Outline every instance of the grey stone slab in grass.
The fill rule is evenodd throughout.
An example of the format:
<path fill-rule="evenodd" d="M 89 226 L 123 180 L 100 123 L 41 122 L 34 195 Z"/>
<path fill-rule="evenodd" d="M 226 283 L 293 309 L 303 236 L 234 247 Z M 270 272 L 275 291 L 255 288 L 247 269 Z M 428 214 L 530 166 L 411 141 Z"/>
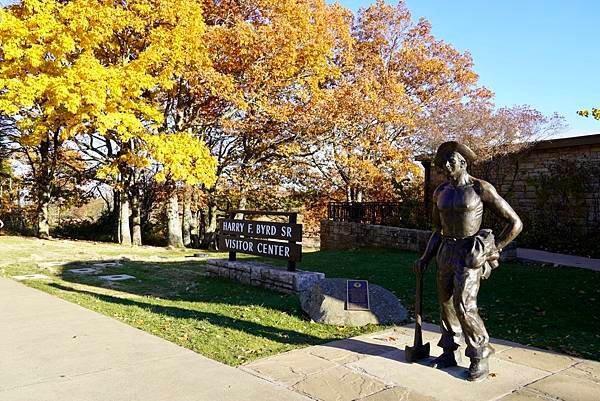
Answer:
<path fill-rule="evenodd" d="M 404 387 L 418 392 L 424 395 L 445 401 L 479 401 L 494 400 L 511 393 L 517 389 L 551 374 L 549 372 L 510 362 L 493 358 L 490 361 L 490 377 L 483 382 L 473 383 L 466 380 L 466 368 L 469 362 L 467 358 L 463 358 L 462 366 L 440 370 L 429 366 L 430 359 L 417 363 L 406 363 L 403 349 L 376 356 L 364 358 L 345 366 L 372 377 L 376 377 L 389 385 Z M 439 355 L 441 349 L 434 346 L 432 356 Z"/>
<path fill-rule="evenodd" d="M 272 289 L 286 293 L 300 292 L 309 288 L 316 282 L 324 278 L 324 273 L 298 270 L 292 272 L 285 269 L 262 263 L 242 261 L 229 261 L 226 259 L 207 259 L 206 269 L 211 275 L 224 277 L 241 282 Z"/>
<path fill-rule="evenodd" d="M 93 274 L 97 273 L 100 269 L 91 267 L 86 267 L 88 268 L 81 268 L 73 269 L 69 269 L 68 272 L 75 274 L 81 274 L 86 275 Z"/>
<path fill-rule="evenodd" d="M 205 258 L 209 257 L 209 254 L 205 253 L 196 253 L 190 256 L 187 257 Z"/>
<path fill-rule="evenodd" d="M 68 265 L 66 264 L 71 263 L 68 261 L 56 261 L 52 262 L 43 262 L 37 263 L 37 266 L 44 269 L 50 269 L 54 267 L 58 267 Z"/>
<path fill-rule="evenodd" d="M 99 263 L 94 263 L 90 265 L 92 266 L 90 267 L 99 269 L 109 267 L 119 267 L 123 265 L 119 262 L 101 262 Z"/>
<path fill-rule="evenodd" d="M 311 397 L 317 399 L 324 401 L 350 401 L 362 398 L 380 391 L 387 387 L 385 384 L 375 379 L 361 375 L 343 367 L 339 366 L 308 377 L 292 387 L 294 389 Z"/>
<path fill-rule="evenodd" d="M 135 279 L 136 277 L 129 275 L 125 274 L 122 274 L 118 275 L 113 275 L 99 276 L 99 278 L 104 280 L 111 281 L 120 281 L 132 279 Z"/>
<path fill-rule="evenodd" d="M 31 280 L 49 279 L 49 277 L 43 274 L 27 274 L 29 275 L 25 275 L 13 276 L 14 279 L 18 281 Z"/>

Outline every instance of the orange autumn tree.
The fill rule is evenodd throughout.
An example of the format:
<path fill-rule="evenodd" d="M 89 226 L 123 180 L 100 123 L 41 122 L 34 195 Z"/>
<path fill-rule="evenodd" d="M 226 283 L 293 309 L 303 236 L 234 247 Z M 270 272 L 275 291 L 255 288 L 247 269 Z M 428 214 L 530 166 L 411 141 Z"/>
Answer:
<path fill-rule="evenodd" d="M 25 0 L 0 12 L 0 112 L 15 120 L 19 145 L 38 149 L 39 158 L 35 161 L 40 165 L 38 229 L 40 236 L 48 237 L 47 210 L 51 197 L 55 168 L 60 150 L 71 142 L 90 144 L 87 150 L 97 155 L 98 173 L 103 177 L 115 176 L 114 185 L 126 192 L 126 185 L 134 172 L 149 165 L 153 159 L 148 139 L 165 130 L 164 106 L 160 101 L 160 95 L 174 86 L 177 76 L 192 57 L 196 66 L 209 66 L 206 50 L 197 38 L 205 29 L 198 1 L 133 0 L 126 2 L 73 0 L 68 2 L 52 0 Z M 214 167 L 200 155 L 198 161 L 188 172 L 189 176 L 203 176 Z M 129 242 L 129 224 L 122 232 L 125 243 Z"/>
<path fill-rule="evenodd" d="M 297 141 L 298 133 L 289 129 L 289 121 L 295 116 L 303 113 L 309 103 L 319 94 L 326 79 L 337 72 L 337 67 L 332 61 L 337 29 L 344 23 L 345 11 L 338 6 L 328 5 L 322 0 L 297 1 L 291 0 L 212 1 L 204 0 L 204 16 L 207 26 L 205 38 L 209 49 L 214 70 L 218 74 L 219 90 L 209 88 L 203 83 L 216 76 L 206 77 L 199 68 L 185 77 L 190 84 L 181 113 L 183 126 L 205 139 L 218 161 L 217 172 L 218 180 L 215 186 L 207 188 L 209 196 L 208 231 L 215 229 L 217 200 L 224 197 L 236 207 L 246 208 L 249 192 L 257 185 L 262 186 L 261 173 L 298 151 Z"/>
<path fill-rule="evenodd" d="M 472 61 L 469 55 L 458 52 L 451 46 L 432 37 L 430 24 L 425 19 L 414 23 L 403 1 L 395 7 L 378 1 L 370 7 L 360 10 L 352 25 L 352 46 L 338 50 L 346 55 L 338 59 L 342 74 L 328 85 L 325 95 L 311 108 L 311 114 L 298 125 L 307 129 L 317 141 L 308 144 L 308 152 L 312 156 L 302 164 L 304 171 L 313 175 L 309 182 L 316 182 L 321 177 L 324 193 L 342 195 L 349 201 L 374 200 L 391 200 L 397 197 L 398 189 L 409 180 L 415 180 L 421 173 L 411 159 L 419 142 L 416 134 L 422 126 L 434 116 L 445 114 L 455 106 L 471 99 L 490 97 L 490 93 L 477 85 L 477 76 L 472 70 Z"/>

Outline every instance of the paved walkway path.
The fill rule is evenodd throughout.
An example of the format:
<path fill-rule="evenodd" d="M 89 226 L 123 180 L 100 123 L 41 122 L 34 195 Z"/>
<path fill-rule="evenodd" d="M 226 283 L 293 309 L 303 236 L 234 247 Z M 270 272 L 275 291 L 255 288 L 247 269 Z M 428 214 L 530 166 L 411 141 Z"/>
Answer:
<path fill-rule="evenodd" d="M 107 317 L 8 279 L 0 278 L 0 401 L 258 401 L 399 401 L 549 401 L 598 401 L 600 392 L 600 363 L 573 358 L 499 340 L 493 340 L 497 353 L 491 359 L 491 376 L 483 383 L 470 383 L 465 380 L 466 359 L 459 367 L 442 370 L 431 369 L 426 362 L 408 365 L 404 360 L 404 347 L 413 341 L 414 329 L 406 325 L 372 334 L 293 351 L 256 361 L 238 368 L 229 367 Z M 425 325 L 424 340 L 432 344 L 432 355 L 439 355 L 437 326 Z"/>
<path fill-rule="evenodd" d="M 466 357 L 458 367 L 441 370 L 434 369 L 428 366 L 431 358 L 420 363 L 409 364 L 405 362 L 404 347 L 413 344 L 414 331 L 412 327 L 403 326 L 376 333 L 293 351 L 253 362 L 241 367 L 274 383 L 280 384 L 318 400 L 329 401 L 492 401 L 600 401 L 600 363 L 571 357 L 500 340 L 491 340 L 496 352 L 490 359 L 490 376 L 484 382 L 472 383 L 465 380 L 469 361 Z M 433 357 L 439 355 L 442 350 L 435 345 L 439 339 L 439 327 L 425 324 L 424 341 L 431 344 Z"/>
<path fill-rule="evenodd" d="M 305 396 L 257 377 L 247 372 L 220 363 L 107 317 L 8 279 L 0 278 L 0 401 L 207 401 L 236 400 L 310 401 Z"/>
<path fill-rule="evenodd" d="M 556 266 L 577 267 L 596 271 L 600 271 L 600 259 L 595 259 L 577 256 L 555 253 L 545 251 L 523 248 L 517 248 L 517 258 L 529 261 L 552 264 Z"/>

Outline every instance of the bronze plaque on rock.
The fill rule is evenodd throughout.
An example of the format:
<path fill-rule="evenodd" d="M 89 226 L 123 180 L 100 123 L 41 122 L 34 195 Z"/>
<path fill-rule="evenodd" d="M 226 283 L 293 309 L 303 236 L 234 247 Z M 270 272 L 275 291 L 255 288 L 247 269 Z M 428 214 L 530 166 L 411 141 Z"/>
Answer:
<path fill-rule="evenodd" d="M 368 280 L 347 280 L 347 289 L 346 310 L 370 310 L 368 283 Z"/>

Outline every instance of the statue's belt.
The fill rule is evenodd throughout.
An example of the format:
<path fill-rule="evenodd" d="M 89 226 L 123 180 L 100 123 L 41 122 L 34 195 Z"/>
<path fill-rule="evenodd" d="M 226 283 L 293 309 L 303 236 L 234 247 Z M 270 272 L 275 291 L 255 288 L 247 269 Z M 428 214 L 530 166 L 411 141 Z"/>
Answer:
<path fill-rule="evenodd" d="M 476 234 L 471 236 L 463 237 L 442 236 L 442 240 L 445 242 L 464 242 L 465 244 L 469 244 L 469 249 L 465 255 L 465 266 L 471 269 L 475 269 L 482 268 L 482 278 L 488 278 L 492 270 L 498 266 L 499 253 L 495 243 L 495 238 L 491 229 L 482 229 Z"/>
<path fill-rule="evenodd" d="M 455 242 L 453 241 L 458 241 L 467 240 L 475 238 L 477 234 L 475 235 L 474 235 L 462 237 L 448 236 L 442 235 L 442 240 L 450 241 Z"/>

